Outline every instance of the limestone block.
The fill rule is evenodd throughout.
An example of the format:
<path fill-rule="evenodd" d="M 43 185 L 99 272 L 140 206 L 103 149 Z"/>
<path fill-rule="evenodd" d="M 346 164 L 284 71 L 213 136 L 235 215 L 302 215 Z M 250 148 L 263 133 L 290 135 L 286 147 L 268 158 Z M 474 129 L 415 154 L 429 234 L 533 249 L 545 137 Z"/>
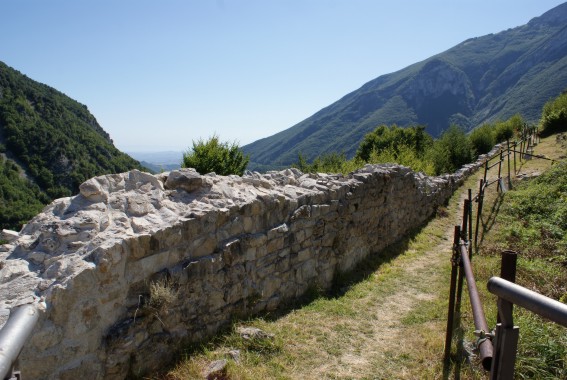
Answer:
<path fill-rule="evenodd" d="M 165 183 L 165 188 L 171 190 L 175 190 L 179 189 L 184 190 L 190 193 L 201 188 L 203 185 L 203 180 L 202 176 L 193 169 L 181 169 L 172 171 L 168 174 L 167 179 Z"/>
<path fill-rule="evenodd" d="M 4 240 L 8 242 L 12 242 L 19 238 L 19 234 L 18 232 L 5 229 L 3 229 L 0 234 L 0 240 Z"/>
<path fill-rule="evenodd" d="M 82 183 L 79 187 L 80 193 L 82 196 L 90 201 L 95 202 L 108 201 L 108 191 L 103 188 L 97 178 L 92 178 Z"/>

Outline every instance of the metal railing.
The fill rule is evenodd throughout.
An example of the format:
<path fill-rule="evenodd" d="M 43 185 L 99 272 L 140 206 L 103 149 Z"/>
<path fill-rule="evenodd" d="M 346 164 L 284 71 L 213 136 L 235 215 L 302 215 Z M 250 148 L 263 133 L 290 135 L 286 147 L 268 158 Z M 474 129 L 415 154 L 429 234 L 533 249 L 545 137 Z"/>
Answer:
<path fill-rule="evenodd" d="M 0 331 L 0 379 L 22 379 L 20 372 L 15 370 L 18 358 L 22 349 L 32 332 L 39 318 L 39 310 L 36 304 L 26 304 L 13 309 L 10 314 L 9 318 Z"/>
<path fill-rule="evenodd" d="M 492 277 L 488 282 L 487 286 L 489 291 L 499 297 L 498 300 L 498 314 L 500 318 L 500 322 L 496 326 L 495 332 L 492 338 L 494 343 L 494 359 L 492 364 L 490 376 L 490 380 L 512 380 L 514 377 L 514 372 L 519 334 L 519 326 L 514 326 L 512 309 L 514 304 L 524 308 L 547 319 L 566 327 L 567 327 L 567 305 L 532 291 L 514 283 L 498 277 Z"/>
<path fill-rule="evenodd" d="M 472 268 L 473 246 L 478 249 L 478 236 L 480 227 L 485 190 L 492 184 L 498 184 L 497 191 L 504 192 L 511 188 L 511 161 L 513 156 L 514 168 L 513 174 L 517 175 L 516 153 L 520 154 L 520 163 L 523 159 L 540 158 L 555 161 L 546 157 L 533 154 L 533 149 L 539 139 L 534 129 L 525 126 L 521 134 L 521 140 L 511 144 L 508 140 L 505 149 L 501 147 L 499 152 L 486 159 L 484 166 L 484 174 L 481 180 L 478 194 L 473 198 L 469 188 L 468 197 L 464 202 L 462 226 L 455 226 L 449 296 L 449 302 L 444 357 L 444 372 L 448 373 L 454 329 L 459 324 L 463 282 L 466 279 L 475 328 L 475 335 L 478 336 L 477 346 L 483 368 L 490 373 L 490 380 L 513 380 L 519 330 L 518 326 L 513 325 L 512 313 L 513 303 L 555 322 L 567 327 L 567 305 L 544 296 L 515 284 L 517 253 L 512 251 L 502 251 L 501 277 L 494 277 L 488 281 L 488 290 L 499 297 L 497 323 L 494 334 L 488 328 L 482 304 L 480 300 Z M 498 174 L 496 179 L 489 181 L 487 177 L 488 171 L 498 166 Z M 473 240 L 473 201 L 478 203 Z M 502 176 L 504 162 L 507 157 L 508 185 Z M 495 158 L 499 158 L 495 163 L 489 164 Z"/>

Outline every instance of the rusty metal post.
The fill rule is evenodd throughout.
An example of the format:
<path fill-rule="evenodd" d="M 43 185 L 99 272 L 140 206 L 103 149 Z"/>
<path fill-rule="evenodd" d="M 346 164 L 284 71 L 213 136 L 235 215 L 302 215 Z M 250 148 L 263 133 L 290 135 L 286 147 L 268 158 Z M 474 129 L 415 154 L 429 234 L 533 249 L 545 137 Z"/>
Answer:
<path fill-rule="evenodd" d="M 487 333 L 490 331 L 488 328 L 484 312 L 472 270 L 472 266 L 470 262 L 466 248 L 460 244 L 459 247 L 461 251 L 461 261 L 467 282 L 467 286 L 474 319 L 475 329 Z M 486 370 L 490 371 L 493 353 L 492 342 L 489 340 L 483 340 L 479 345 L 479 356 L 483 366 Z"/>
<path fill-rule="evenodd" d="M 515 282 L 516 275 L 517 261 L 517 252 L 509 250 L 506 250 L 501 253 L 501 270 L 500 277 L 506 280 L 511 282 Z M 498 311 L 497 318 L 497 323 L 501 323 L 501 316 Z"/>
<path fill-rule="evenodd" d="M 490 380 L 513 380 L 514 376 L 517 348 L 519 337 L 519 327 L 513 325 L 513 304 L 499 297 L 498 302 L 498 315 L 502 317 L 502 321 L 496 324 L 494 339 L 494 356 L 490 370 Z"/>
<path fill-rule="evenodd" d="M 484 191 L 484 181 L 482 178 L 480 181 L 479 191 L 477 201 L 478 205 L 477 210 L 475 232 L 474 246 L 478 249 L 478 236 L 481 220 L 482 207 Z"/>
<path fill-rule="evenodd" d="M 487 171 L 488 171 L 489 160 L 488 158 L 485 162 L 485 166 L 484 171 L 483 180 L 486 184 Z"/>
<path fill-rule="evenodd" d="M 510 189 L 512 188 L 511 175 L 511 165 L 510 160 L 511 152 L 509 139 L 507 139 L 507 153 L 508 171 L 508 189 Z"/>
<path fill-rule="evenodd" d="M 462 260 L 459 260 L 459 268 L 457 284 L 456 297 L 456 301 L 455 312 L 457 321 L 460 321 L 460 316 L 462 297 L 464 281 L 464 274 L 462 264 Z M 463 214 L 462 227 L 459 228 L 459 240 L 456 241 L 455 246 L 458 254 L 460 257 L 460 252 L 459 247 L 460 241 L 466 239 L 466 232 L 468 219 L 467 214 L 467 201 L 466 199 L 463 208 Z"/>
<path fill-rule="evenodd" d="M 459 226 L 455 226 L 454 237 L 454 244 L 452 252 L 451 262 L 452 266 L 450 283 L 449 300 L 448 314 L 446 332 L 446 336 L 444 354 L 444 367 L 447 368 L 449 363 L 452 339 L 454 327 L 455 298 L 456 294 L 456 286 L 459 263 L 459 256 L 457 250 L 460 232 Z"/>
<path fill-rule="evenodd" d="M 516 160 L 516 155 L 517 145 L 517 141 L 514 141 L 514 147 L 513 151 L 514 155 L 514 171 L 515 177 L 517 173 Z"/>
<path fill-rule="evenodd" d="M 468 227 L 470 204 L 470 198 L 464 200 L 463 210 L 463 214 L 461 232 L 461 238 L 466 241 L 467 240 L 468 232 Z"/>
<path fill-rule="evenodd" d="M 470 200 L 465 198 L 463 208 L 463 212 L 462 225 L 460 229 L 460 237 L 463 241 L 467 241 L 468 232 L 469 226 L 468 222 L 469 220 Z M 459 318 L 460 318 L 460 308 L 462 296 L 462 292 L 464 280 L 464 272 L 460 268 L 458 279 L 456 302 Z M 462 269 L 462 262 L 460 267 Z"/>
<path fill-rule="evenodd" d="M 518 253 L 510 250 L 506 250 L 501 253 L 502 256 L 501 261 L 501 278 L 511 282 L 515 282 L 516 275 L 517 261 Z"/>
<path fill-rule="evenodd" d="M 499 161 L 498 170 L 498 177 L 497 175 L 498 182 L 497 191 L 501 191 L 504 192 L 504 189 L 502 188 L 501 177 L 501 170 L 503 158 L 503 151 L 501 146 L 500 151 Z"/>
<path fill-rule="evenodd" d="M 472 204 L 473 200 L 472 199 L 472 189 L 468 189 L 468 237 L 467 241 L 469 242 L 469 257 L 472 258 L 472 231 L 473 227 L 472 220 L 473 216 L 472 215 L 472 208 L 473 210 Z"/>

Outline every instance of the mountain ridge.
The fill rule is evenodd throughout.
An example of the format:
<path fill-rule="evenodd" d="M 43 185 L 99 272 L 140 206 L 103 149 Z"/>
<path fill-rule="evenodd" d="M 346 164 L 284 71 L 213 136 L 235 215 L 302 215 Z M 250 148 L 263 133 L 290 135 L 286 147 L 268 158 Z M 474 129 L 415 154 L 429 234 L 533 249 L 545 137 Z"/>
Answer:
<path fill-rule="evenodd" d="M 304 120 L 285 130 L 242 147 L 244 152 L 251 155 L 250 170 L 285 167 L 297 161 L 298 152 L 310 161 L 322 153 L 343 152 L 352 157 L 364 135 L 379 125 L 396 124 L 400 126 L 426 125 L 429 133 L 436 137 L 451 124 L 457 124 L 468 130 L 487 122 L 506 119 L 519 112 L 529 122 L 536 121 L 545 102 L 561 93 L 567 86 L 567 2 L 530 20 L 527 24 L 496 33 L 468 39 L 438 54 L 389 74 L 382 75 L 370 81 Z"/>
<path fill-rule="evenodd" d="M 90 178 L 99 175 L 123 172 L 133 169 L 142 169 L 140 163 L 120 151 L 114 146 L 110 136 L 98 123 L 87 107 L 48 85 L 35 81 L 0 61 L 0 184 L 0 228 L 16 228 L 38 212 L 42 206 L 51 200 L 77 193 L 80 184 Z"/>

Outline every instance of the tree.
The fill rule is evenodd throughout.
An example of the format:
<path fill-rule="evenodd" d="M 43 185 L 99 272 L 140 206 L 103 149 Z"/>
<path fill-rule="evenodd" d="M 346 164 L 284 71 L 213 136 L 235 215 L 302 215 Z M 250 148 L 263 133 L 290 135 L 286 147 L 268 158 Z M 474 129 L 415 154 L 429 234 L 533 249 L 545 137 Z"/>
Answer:
<path fill-rule="evenodd" d="M 547 102 L 544 106 L 539 124 L 539 128 L 542 136 L 549 136 L 549 135 L 567 130 L 567 91 L 556 98 Z"/>
<path fill-rule="evenodd" d="M 489 152 L 494 146 L 496 142 L 496 139 L 493 125 L 489 124 L 483 124 L 483 125 L 472 130 L 469 136 L 473 149 L 476 155 L 484 154 Z"/>
<path fill-rule="evenodd" d="M 193 168 L 201 174 L 213 172 L 220 175 L 229 175 L 231 174 L 242 175 L 249 161 L 249 156 L 244 154 L 236 142 L 230 144 L 226 142 L 220 142 L 218 136 L 214 135 L 206 141 L 199 139 L 196 143 L 194 140 L 192 149 L 183 154 L 183 159 L 182 166 L 188 168 Z"/>
<path fill-rule="evenodd" d="M 433 140 L 425 130 L 425 126 L 413 126 L 405 128 L 401 128 L 396 125 L 389 126 L 381 125 L 365 136 L 358 149 L 355 157 L 366 162 L 370 159 L 373 151 L 379 154 L 384 150 L 392 150 L 396 156 L 402 150 L 408 148 L 414 151 L 417 156 L 422 156 L 425 152 L 432 144 Z"/>
<path fill-rule="evenodd" d="M 433 163 L 437 175 L 445 173 L 452 173 L 463 165 L 472 161 L 473 157 L 473 146 L 471 142 L 468 138 L 463 129 L 453 124 L 441 135 L 439 139 L 435 141 L 432 149 L 428 152 L 429 158 Z"/>

